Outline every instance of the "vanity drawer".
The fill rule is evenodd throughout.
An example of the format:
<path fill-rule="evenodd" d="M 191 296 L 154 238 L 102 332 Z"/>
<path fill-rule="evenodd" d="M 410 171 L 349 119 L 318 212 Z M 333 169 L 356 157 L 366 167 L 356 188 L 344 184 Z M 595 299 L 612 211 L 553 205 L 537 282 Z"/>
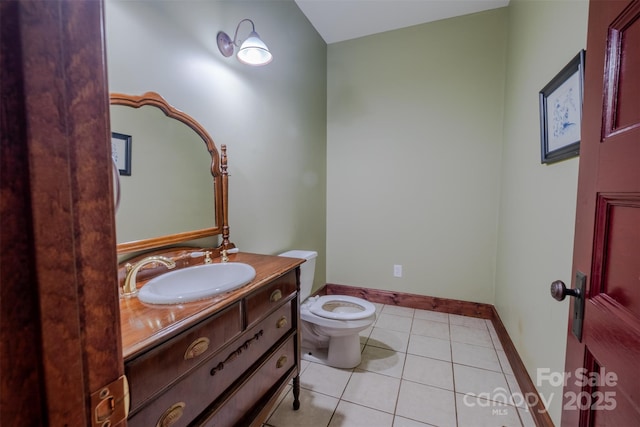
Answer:
<path fill-rule="evenodd" d="M 293 323 L 291 318 L 292 314 L 291 301 L 282 306 L 276 311 L 250 329 L 243 337 L 227 349 L 207 363 L 207 372 L 212 380 L 212 385 L 206 392 L 216 396 L 220 394 L 237 379 L 246 370 L 257 361 L 292 328 Z"/>
<path fill-rule="evenodd" d="M 140 411 L 132 416 L 128 421 L 129 427 L 146 427 L 160 425 L 170 425 L 174 427 L 186 426 L 235 382 L 275 344 L 281 338 L 292 329 L 292 307 L 290 301 L 245 333 L 205 363 L 193 371 Z M 171 424 L 167 423 L 172 420 Z"/>
<path fill-rule="evenodd" d="M 297 336 L 293 335 L 272 353 L 271 357 L 264 362 L 259 368 L 238 387 L 210 414 L 203 421 L 198 423 L 199 426 L 211 427 L 218 426 L 246 425 L 244 423 L 238 424 L 245 416 L 251 412 L 257 402 L 275 385 L 287 380 L 286 376 L 295 365 L 295 349 L 294 342 Z"/>
<path fill-rule="evenodd" d="M 130 385 L 131 409 L 133 411 L 148 399 L 162 390 L 175 380 L 203 362 L 220 348 L 242 333 L 242 319 L 239 301 L 175 338 L 126 363 L 125 368 L 127 377 Z"/>
<path fill-rule="evenodd" d="M 250 326 L 257 321 L 274 308 L 280 305 L 294 294 L 297 288 L 296 274 L 296 270 L 293 270 L 288 273 L 280 277 L 267 286 L 253 293 L 246 298 L 247 317 L 247 325 Z"/>

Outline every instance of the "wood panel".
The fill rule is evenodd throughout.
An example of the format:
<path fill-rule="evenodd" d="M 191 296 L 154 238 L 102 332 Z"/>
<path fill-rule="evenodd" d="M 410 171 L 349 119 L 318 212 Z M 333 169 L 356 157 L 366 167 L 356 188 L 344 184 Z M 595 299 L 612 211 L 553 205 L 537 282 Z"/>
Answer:
<path fill-rule="evenodd" d="M 334 284 L 327 284 L 324 289 L 323 293 L 327 294 L 346 295 L 357 297 L 373 302 L 435 311 L 488 319 L 493 318 L 493 306 L 487 304 L 419 295 L 392 291 L 365 288 Z"/>
<path fill-rule="evenodd" d="M 624 11 L 609 27 L 606 64 L 607 73 L 604 91 L 604 138 L 640 126 L 640 91 L 631 79 L 625 80 L 622 74 L 635 75 L 640 75 L 640 57 L 630 54 L 627 47 L 640 45 L 640 26 L 637 21 L 640 14 L 640 3 L 636 3 Z"/>
<path fill-rule="evenodd" d="M 246 313 L 246 323 L 247 327 L 251 326 L 268 312 L 279 306 L 284 301 L 292 298 L 295 294 L 297 290 L 296 273 L 292 271 L 274 281 L 263 289 L 254 293 L 245 299 Z"/>
<path fill-rule="evenodd" d="M 26 118 L 23 94 L 22 57 L 20 33 L 20 8 L 18 2 L 0 2 L 0 38 L 2 46 L 0 53 L 0 97 L 2 117 L 0 124 L 0 323 L 0 371 L 2 380 L 0 387 L 0 425 L 15 426 L 36 426 L 45 424 L 44 399 L 41 381 L 42 373 L 39 356 L 40 344 L 38 292 L 31 246 L 33 239 L 30 214 L 28 152 L 26 144 Z"/>
<path fill-rule="evenodd" d="M 596 238 L 594 246 L 594 258 L 592 273 L 591 298 L 603 292 L 640 320 L 640 287 L 634 285 L 638 280 L 638 270 L 640 247 L 640 195 L 633 196 L 626 194 L 613 195 L 605 193 L 598 195 L 596 225 Z"/>
<path fill-rule="evenodd" d="M 497 312 L 494 307 L 492 322 L 504 351 L 510 364 L 523 396 L 525 397 L 536 426 L 541 427 L 554 427 L 553 421 L 547 411 L 537 390 L 508 333 Z"/>
<path fill-rule="evenodd" d="M 111 180 L 111 170 L 102 1 L 82 2 L 66 0 L 43 1 L 5 1 L 1 3 L 2 37 L 2 166 L 3 223 L 2 236 L 2 271 L 8 265 L 9 280 L 2 280 L 2 310 L 10 316 L 2 318 L 3 343 L 16 343 L 25 361 L 10 357 L 11 369 L 2 369 L 4 388 L 7 372 L 39 359 L 31 374 L 25 375 L 23 386 L 12 387 L 9 404 L 2 403 L 2 422 L 7 425 L 91 425 L 89 396 L 123 374 L 122 354 L 120 349 L 116 276 L 115 234 Z M 5 417 L 12 409 L 21 408 L 20 421 Z M 15 312 L 23 310 L 30 319 L 19 319 Z M 11 97 L 5 98 L 6 84 L 11 84 Z M 35 378 L 39 379 L 40 391 L 34 389 Z M 19 199 L 14 196 L 17 190 L 24 191 Z M 31 400 L 28 410 L 22 406 Z M 5 148 L 5 139 L 11 141 Z"/>
<path fill-rule="evenodd" d="M 269 359 L 264 361 L 244 382 L 240 387 L 233 388 L 226 400 L 196 421 L 195 425 L 210 427 L 226 425 L 248 425 L 252 422 L 244 417 L 248 414 L 253 416 L 252 409 L 256 407 L 256 402 L 262 402 L 272 387 L 283 379 L 288 380 L 296 371 L 296 360 L 290 356 L 295 353 L 295 338 L 291 336 L 273 352 Z"/>
<path fill-rule="evenodd" d="M 576 380 L 566 381 L 563 391 L 562 426 L 627 425 L 640 425 L 638 402 L 640 377 L 634 363 L 640 355 L 640 320 L 638 316 L 638 264 L 636 255 L 639 247 L 640 216 L 637 209 L 640 196 L 640 118 L 638 114 L 640 102 L 640 0 L 607 1 L 590 0 L 587 45 L 588 58 L 585 69 L 585 85 L 573 260 L 573 277 L 587 276 L 583 319 L 573 320 L 574 308 L 578 300 L 572 297 L 568 325 L 565 372 Z M 605 396 L 602 389 L 575 378 L 578 370 L 585 370 L 592 376 L 601 368 L 616 375 L 615 386 L 609 390 L 615 395 Z M 575 322 L 581 322 L 583 329 L 581 339 L 571 333 Z"/>
<path fill-rule="evenodd" d="M 170 384 L 196 367 L 242 333 L 242 322 L 240 310 L 240 303 L 235 303 L 226 309 L 186 331 L 178 338 L 150 349 L 141 356 L 126 363 L 126 373 L 130 386 L 130 400 L 131 415 L 148 399 L 161 392 Z M 196 356 L 186 358 L 187 350 L 195 343 L 203 339 L 207 339 L 205 350 L 198 351 Z M 157 367 L 162 367 L 161 371 Z"/>

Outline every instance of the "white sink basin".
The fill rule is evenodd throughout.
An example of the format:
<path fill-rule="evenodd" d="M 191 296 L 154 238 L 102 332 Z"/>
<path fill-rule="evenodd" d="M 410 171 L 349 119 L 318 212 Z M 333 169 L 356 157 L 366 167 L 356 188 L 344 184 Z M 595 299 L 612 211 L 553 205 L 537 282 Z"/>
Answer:
<path fill-rule="evenodd" d="M 223 263 L 207 264 L 190 267 L 165 273 L 152 279 L 139 290 L 138 297 L 142 302 L 153 304 L 175 304 L 196 301 L 210 297 L 239 288 L 250 282 L 255 278 L 256 272 L 252 266 L 244 263 Z"/>

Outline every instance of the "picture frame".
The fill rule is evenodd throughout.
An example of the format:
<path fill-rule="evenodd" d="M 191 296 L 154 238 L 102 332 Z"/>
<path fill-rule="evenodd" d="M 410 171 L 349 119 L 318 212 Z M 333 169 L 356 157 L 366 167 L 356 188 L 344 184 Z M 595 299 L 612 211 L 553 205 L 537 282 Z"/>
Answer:
<path fill-rule="evenodd" d="M 131 176 L 131 164 L 132 142 L 132 136 L 115 132 L 112 132 L 111 140 L 112 148 L 112 157 L 116 165 L 121 176 Z"/>
<path fill-rule="evenodd" d="M 540 122 L 541 136 L 541 164 L 549 164 L 577 156 L 580 150 L 584 72 L 586 51 L 582 50 L 542 89 L 539 93 Z"/>

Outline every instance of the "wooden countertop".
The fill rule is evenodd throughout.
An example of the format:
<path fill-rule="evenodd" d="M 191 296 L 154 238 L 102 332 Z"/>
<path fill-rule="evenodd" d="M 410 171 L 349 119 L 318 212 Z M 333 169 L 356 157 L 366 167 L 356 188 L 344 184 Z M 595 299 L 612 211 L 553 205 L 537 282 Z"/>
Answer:
<path fill-rule="evenodd" d="M 294 269 L 305 261 L 302 259 L 246 253 L 229 254 L 229 262 L 242 262 L 253 266 L 256 271 L 256 276 L 252 282 L 236 290 L 200 301 L 182 304 L 168 305 L 143 304 L 138 298 L 120 299 L 120 315 L 123 351 L 124 361 L 129 360 L 148 348 L 168 339 L 202 320 L 211 314 L 234 302 L 241 299 L 264 284 Z M 214 258 L 213 263 L 219 263 L 221 258 Z"/>

